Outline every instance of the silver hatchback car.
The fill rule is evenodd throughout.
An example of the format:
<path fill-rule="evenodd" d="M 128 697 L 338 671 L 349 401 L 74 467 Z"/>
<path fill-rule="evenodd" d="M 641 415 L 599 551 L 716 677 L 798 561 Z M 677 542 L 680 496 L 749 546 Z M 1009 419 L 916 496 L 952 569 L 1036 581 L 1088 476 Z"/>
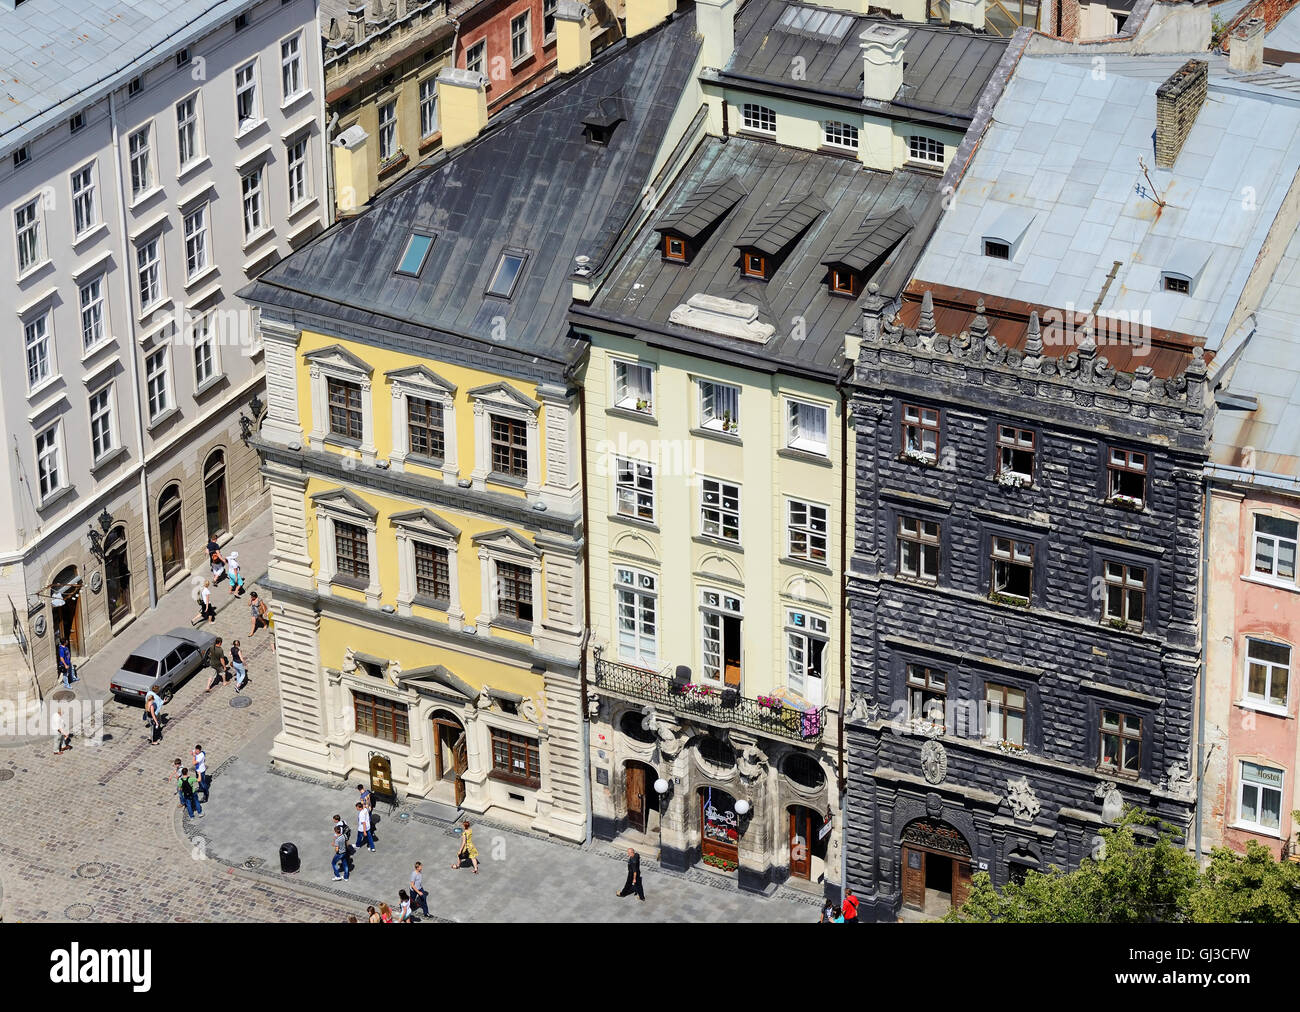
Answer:
<path fill-rule="evenodd" d="M 177 628 L 166 634 L 151 636 L 128 656 L 110 682 L 110 691 L 121 701 L 142 701 L 150 687 L 156 684 L 161 686 L 164 701 L 168 701 L 182 682 L 207 664 L 216 638 L 213 634 L 200 630 Z"/>

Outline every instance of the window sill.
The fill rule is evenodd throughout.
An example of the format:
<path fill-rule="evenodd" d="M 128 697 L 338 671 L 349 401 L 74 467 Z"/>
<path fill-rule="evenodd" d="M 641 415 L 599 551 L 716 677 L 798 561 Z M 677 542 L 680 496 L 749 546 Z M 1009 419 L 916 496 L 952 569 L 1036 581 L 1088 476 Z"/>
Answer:
<path fill-rule="evenodd" d="M 163 193 L 164 189 L 159 185 L 154 185 L 153 187 L 133 197 L 128 205 L 128 210 L 134 213 Z"/>
<path fill-rule="evenodd" d="M 655 533 L 661 533 L 660 529 L 654 521 L 615 513 L 608 515 L 608 520 L 612 522 L 626 523 L 638 529 Z"/>
<path fill-rule="evenodd" d="M 777 455 L 783 458 L 805 462 L 825 467 L 833 467 L 833 463 L 826 452 L 821 453 L 790 446 L 778 448 Z"/>
<path fill-rule="evenodd" d="M 150 318 L 153 314 L 173 305 L 171 297 L 164 296 L 164 297 L 146 307 L 142 307 L 138 315 L 138 322 L 143 326 L 148 327 L 150 323 Z M 141 337 L 143 343 L 148 334 Z M 171 321 L 164 320 L 162 326 Z"/>
<path fill-rule="evenodd" d="M 1275 839 L 1282 839 L 1280 832 L 1276 830 L 1235 821 L 1228 824 L 1227 828 L 1257 835 L 1269 837 Z"/>
<path fill-rule="evenodd" d="M 767 141 L 776 141 L 777 135 L 775 130 L 770 132 L 749 127 L 742 127 L 735 131 L 735 136 Z"/>
<path fill-rule="evenodd" d="M 897 572 L 893 574 L 896 580 L 905 584 L 919 588 L 934 589 L 940 587 L 940 582 L 938 578 L 928 578 L 905 573 Z"/>
<path fill-rule="evenodd" d="M 34 264 L 24 271 L 18 274 L 17 279 L 18 284 L 22 285 L 32 278 L 41 274 L 53 265 L 53 260 L 47 257 L 42 260 Z"/>
<path fill-rule="evenodd" d="M 201 169 L 211 167 L 211 160 L 208 154 L 205 153 L 180 168 L 177 177 L 177 182 L 183 184 Z M 187 202 L 185 201 L 180 202 L 182 206 Z"/>
<path fill-rule="evenodd" d="M 511 69 L 512 73 L 525 64 L 534 59 L 535 55 L 534 51 L 531 50 L 513 61 L 511 65 Z"/>
<path fill-rule="evenodd" d="M 485 478 L 485 482 L 495 484 L 522 491 L 526 489 L 528 482 L 526 478 L 494 472 L 490 472 Z"/>
<path fill-rule="evenodd" d="M 451 607 L 450 599 L 445 599 L 421 595 L 416 595 L 411 601 L 412 606 L 422 607 L 439 611 L 446 612 L 450 611 Z"/>
<path fill-rule="evenodd" d="M 267 126 L 268 121 L 264 117 L 259 119 L 245 122 L 242 126 L 238 128 L 234 136 L 235 141 L 241 141 L 245 138 L 258 132 L 263 128 Z"/>
<path fill-rule="evenodd" d="M 790 556 L 782 556 L 779 561 L 783 564 L 813 571 L 824 574 L 829 575 L 833 572 L 829 565 L 822 562 Z"/>
<path fill-rule="evenodd" d="M 441 145 L 442 137 L 442 130 L 434 130 L 432 134 L 420 139 L 417 150 L 422 155 Z"/>
<path fill-rule="evenodd" d="M 260 230 L 246 237 L 242 245 L 243 252 L 246 253 L 258 246 L 268 238 L 274 235 L 274 229 L 269 226 L 263 226 Z"/>
<path fill-rule="evenodd" d="M 1300 593 L 1300 585 L 1293 581 L 1290 582 L 1266 578 L 1252 574 L 1245 574 L 1240 578 L 1246 582 L 1250 582 L 1259 585 L 1294 593 Z"/>
<path fill-rule="evenodd" d="M 108 223 L 101 221 L 80 235 L 74 238 L 71 247 L 74 253 L 80 253 L 82 248 L 91 242 L 109 231 Z"/>
<path fill-rule="evenodd" d="M 540 790 L 541 786 L 541 781 L 518 777 L 493 770 L 487 775 L 491 780 L 527 789 L 536 790 Z"/>
<path fill-rule="evenodd" d="M 396 155 L 392 156 L 387 160 L 381 160 L 377 172 L 377 179 L 382 180 L 394 174 L 409 163 L 410 159 L 408 155 L 403 151 L 399 151 Z"/>
<path fill-rule="evenodd" d="M 859 160 L 859 149 L 850 147 L 824 143 L 815 150 L 821 155 L 837 156 L 848 160 L 855 161 Z"/>
<path fill-rule="evenodd" d="M 187 293 L 191 292 L 194 288 L 207 279 L 218 272 L 217 265 L 213 263 L 204 268 L 198 273 L 193 276 L 186 279 L 184 286 Z"/>
<path fill-rule="evenodd" d="M 690 430 L 690 435 L 701 438 L 711 439 L 734 446 L 742 446 L 743 442 L 739 434 L 705 427 L 697 427 Z"/>
<path fill-rule="evenodd" d="M 650 425 L 657 425 L 657 417 L 651 412 L 614 405 L 606 409 L 606 415 L 632 420 Z"/>
<path fill-rule="evenodd" d="M 127 447 L 120 445 L 107 451 L 99 458 L 93 461 L 90 466 L 92 473 L 103 470 L 109 465 L 114 463 L 127 453 Z"/>
<path fill-rule="evenodd" d="M 439 459 L 408 452 L 403 459 L 404 463 L 408 463 L 427 468 L 441 471 L 446 469 L 446 464 L 444 459 Z"/>
<path fill-rule="evenodd" d="M 341 449 L 346 449 L 360 452 L 362 447 L 362 442 L 360 440 L 331 433 L 326 433 L 319 436 L 313 436 L 313 439 L 319 439 L 324 445 Z"/>
<path fill-rule="evenodd" d="M 224 373 L 217 372 L 197 387 L 194 392 L 193 396 L 197 400 L 214 388 L 224 385 L 227 378 Z"/>
<path fill-rule="evenodd" d="M 105 337 L 89 347 L 85 349 L 81 357 L 81 362 L 84 366 L 101 353 L 106 350 L 117 347 L 116 340 L 110 337 Z"/>
<path fill-rule="evenodd" d="M 498 614 L 491 619 L 490 626 L 494 629 L 502 629 L 530 636 L 533 636 L 534 622 L 520 620 Z"/>
<path fill-rule="evenodd" d="M 369 586 L 368 579 L 362 579 L 360 578 L 336 574 L 326 582 L 332 586 L 336 586 L 356 591 L 365 592 Z"/>
<path fill-rule="evenodd" d="M 279 107 L 282 113 L 287 113 L 291 109 L 303 102 L 304 99 L 309 98 L 312 94 L 311 89 L 305 89 L 295 94 L 285 97 Z"/>
<path fill-rule="evenodd" d="M 1106 765 L 1097 765 L 1094 769 L 1095 774 L 1117 779 L 1122 781 L 1135 782 L 1141 781 L 1142 778 L 1140 773 L 1125 771 Z"/>
<path fill-rule="evenodd" d="M 1238 699 L 1233 702 L 1234 706 L 1267 715 L 1288 719 L 1292 716 L 1287 708 L 1248 699 Z"/>
<path fill-rule="evenodd" d="M 719 547 L 741 554 L 745 553 L 740 541 L 732 541 L 705 534 L 691 536 L 694 543 L 709 547 Z"/>
<path fill-rule="evenodd" d="M 74 492 L 74 487 L 70 485 L 65 485 L 51 492 L 38 503 L 37 508 L 37 512 L 44 512 Z"/>
<path fill-rule="evenodd" d="M 314 194 L 306 197 L 296 205 L 291 206 L 286 219 L 291 222 L 303 215 L 307 211 L 318 206 L 318 199 Z"/>
<path fill-rule="evenodd" d="M 246 275 L 252 276 L 256 274 L 255 268 L 260 264 L 272 257 L 278 254 L 278 248 L 273 242 L 256 251 L 249 259 L 245 261 L 241 268 Z"/>
<path fill-rule="evenodd" d="M 166 410 L 157 416 L 149 420 L 146 425 L 147 428 L 151 434 L 158 428 L 181 414 L 179 407 L 173 407 Z"/>
<path fill-rule="evenodd" d="M 916 160 L 909 158 L 903 162 L 903 167 L 914 171 L 918 171 L 940 176 L 943 174 L 945 167 L 943 163 L 938 163 Z"/>
<path fill-rule="evenodd" d="M 27 395 L 29 402 L 49 390 L 61 381 L 62 377 L 60 373 L 52 373 L 34 387 L 30 388 Z"/>

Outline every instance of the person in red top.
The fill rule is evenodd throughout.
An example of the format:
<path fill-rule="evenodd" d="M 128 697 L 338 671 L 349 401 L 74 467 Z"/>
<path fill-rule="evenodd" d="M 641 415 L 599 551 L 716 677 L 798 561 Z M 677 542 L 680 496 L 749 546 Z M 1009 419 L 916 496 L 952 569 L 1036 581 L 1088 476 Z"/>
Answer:
<path fill-rule="evenodd" d="M 846 889 L 846 892 L 842 907 L 843 917 L 845 923 L 858 923 L 858 908 L 859 902 L 851 889 Z"/>

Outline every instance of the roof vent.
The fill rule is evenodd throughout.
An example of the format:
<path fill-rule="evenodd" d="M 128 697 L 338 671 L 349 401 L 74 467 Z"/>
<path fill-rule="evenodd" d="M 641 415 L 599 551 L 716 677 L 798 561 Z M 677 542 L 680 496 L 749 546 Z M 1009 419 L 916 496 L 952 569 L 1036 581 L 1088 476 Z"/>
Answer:
<path fill-rule="evenodd" d="M 690 297 L 687 303 L 676 307 L 670 315 L 669 322 L 682 326 L 737 338 L 761 344 L 766 342 L 775 332 L 775 326 L 758 322 L 758 309 L 755 305 L 703 294 L 697 294 Z"/>
<path fill-rule="evenodd" d="M 574 275 L 585 277 L 591 275 L 590 257 L 583 255 L 579 255 L 575 257 L 575 266 Z"/>
<path fill-rule="evenodd" d="M 1208 62 L 1203 60 L 1188 60 L 1163 83 L 1156 92 L 1156 165 L 1162 168 L 1172 168 L 1192 128 L 1206 97 L 1208 88 Z"/>

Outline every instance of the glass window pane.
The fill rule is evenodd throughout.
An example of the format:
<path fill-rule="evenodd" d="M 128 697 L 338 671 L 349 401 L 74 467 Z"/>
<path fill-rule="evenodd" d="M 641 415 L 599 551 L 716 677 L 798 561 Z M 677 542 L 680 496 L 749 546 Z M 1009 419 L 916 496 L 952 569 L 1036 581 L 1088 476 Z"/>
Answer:
<path fill-rule="evenodd" d="M 1243 822 L 1258 823 L 1259 819 L 1258 798 L 1259 787 L 1249 784 L 1243 784 L 1241 794 L 1241 811 L 1240 816 Z"/>

